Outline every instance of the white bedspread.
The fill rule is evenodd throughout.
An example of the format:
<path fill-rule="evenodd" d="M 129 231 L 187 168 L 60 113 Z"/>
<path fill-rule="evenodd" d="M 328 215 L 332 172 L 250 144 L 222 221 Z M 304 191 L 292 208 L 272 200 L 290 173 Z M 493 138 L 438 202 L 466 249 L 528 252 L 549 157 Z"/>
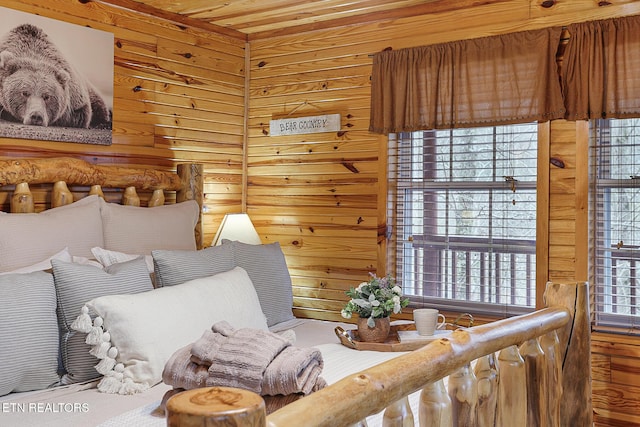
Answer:
<path fill-rule="evenodd" d="M 166 419 L 156 413 L 163 394 L 171 388 L 162 383 L 143 393 L 127 396 L 99 393 L 94 384 L 69 386 L 35 392 L 13 394 L 0 399 L 0 426 L 29 427 L 35 426 L 50 427 L 122 427 L 126 426 L 145 427 L 166 427 Z M 331 322 L 306 320 L 293 322 L 291 326 L 296 333 L 297 340 L 295 345 L 303 347 L 314 346 L 321 350 L 325 364 L 321 376 L 330 384 L 348 375 L 386 361 L 403 353 L 360 351 L 350 349 L 340 344 L 333 331 L 339 323 Z M 368 427 L 381 426 L 381 414 L 367 418 Z M 418 405 L 418 392 L 410 398 L 413 412 L 417 423 Z M 353 328 L 353 325 L 341 324 L 345 328 Z"/>

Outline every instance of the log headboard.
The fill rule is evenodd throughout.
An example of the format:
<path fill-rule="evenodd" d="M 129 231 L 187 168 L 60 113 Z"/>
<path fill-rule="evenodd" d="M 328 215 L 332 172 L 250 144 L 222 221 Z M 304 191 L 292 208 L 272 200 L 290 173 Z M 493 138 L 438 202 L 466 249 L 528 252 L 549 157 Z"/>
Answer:
<path fill-rule="evenodd" d="M 157 170 L 150 168 L 131 168 L 114 165 L 96 165 L 80 159 L 64 157 L 33 159 L 15 159 L 0 161 L 0 210 L 7 212 L 38 212 L 49 208 L 68 204 L 89 194 L 97 194 L 111 202 L 119 201 L 123 204 L 138 206 L 156 206 L 168 203 L 196 200 L 200 207 L 200 217 L 194 231 L 198 250 L 203 246 L 202 221 L 203 190 L 202 165 L 190 163 L 178 164 L 175 172 L 167 170 Z"/>

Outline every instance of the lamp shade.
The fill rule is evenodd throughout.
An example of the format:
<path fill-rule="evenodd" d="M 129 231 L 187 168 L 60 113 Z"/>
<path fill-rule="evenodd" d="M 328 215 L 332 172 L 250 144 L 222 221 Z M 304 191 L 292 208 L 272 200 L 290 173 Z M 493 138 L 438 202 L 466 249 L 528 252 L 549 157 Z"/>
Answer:
<path fill-rule="evenodd" d="M 261 240 L 247 213 L 237 213 L 235 214 L 226 214 L 223 219 L 212 243 L 212 246 L 216 246 L 221 244 L 223 239 L 238 241 L 249 244 L 262 244 Z"/>

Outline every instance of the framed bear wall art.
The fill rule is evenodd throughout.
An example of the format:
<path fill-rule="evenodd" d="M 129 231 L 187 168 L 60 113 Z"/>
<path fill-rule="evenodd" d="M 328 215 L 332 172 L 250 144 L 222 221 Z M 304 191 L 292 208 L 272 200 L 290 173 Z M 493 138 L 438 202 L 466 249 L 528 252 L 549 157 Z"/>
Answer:
<path fill-rule="evenodd" d="M 110 145 L 112 140 L 114 36 L 110 33 L 0 7 L 0 137 Z"/>

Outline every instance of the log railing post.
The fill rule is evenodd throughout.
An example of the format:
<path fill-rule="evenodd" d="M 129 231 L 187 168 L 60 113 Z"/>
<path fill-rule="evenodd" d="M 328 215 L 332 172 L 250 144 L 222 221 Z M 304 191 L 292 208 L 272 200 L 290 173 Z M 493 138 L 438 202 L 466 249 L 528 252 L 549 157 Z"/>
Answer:
<path fill-rule="evenodd" d="M 419 415 L 419 425 L 422 427 L 450 427 L 453 425 L 451 400 L 447 392 L 443 378 L 434 382 L 425 385 L 420 394 Z"/>
<path fill-rule="evenodd" d="M 538 342 L 537 338 L 533 338 L 526 341 L 520 348 L 520 353 L 524 361 L 526 375 L 527 395 L 527 427 L 546 427 L 548 409 L 545 394 L 548 390 L 546 365 L 545 356 Z"/>
<path fill-rule="evenodd" d="M 383 416 L 382 427 L 414 427 L 414 417 L 409 403 L 408 396 L 405 397 L 395 402 L 386 409 Z"/>
<path fill-rule="evenodd" d="M 494 427 L 495 423 L 497 407 L 498 389 L 499 374 L 496 362 L 495 353 L 491 353 L 477 360 L 474 370 L 477 379 L 478 393 L 477 420 L 478 427 Z"/>
<path fill-rule="evenodd" d="M 451 399 L 453 420 L 453 425 L 460 427 L 475 427 L 476 423 L 478 396 L 477 380 L 469 362 L 449 376 L 448 385 L 448 392 Z"/>
<path fill-rule="evenodd" d="M 591 336 L 589 302 L 589 287 L 587 282 L 580 282 L 573 284 L 561 284 L 548 282 L 545 292 L 545 302 L 548 307 L 563 306 L 569 310 L 572 320 L 567 326 L 558 330 L 558 337 L 560 345 L 559 355 L 562 360 L 562 394 L 560 413 L 560 425 L 565 426 L 589 427 L 593 425 L 591 378 Z"/>
<path fill-rule="evenodd" d="M 500 377 L 498 385 L 498 402 L 496 427 L 525 426 L 527 417 L 526 388 L 526 377 L 524 361 L 519 352 L 517 347 L 514 345 L 500 351 L 498 358 Z"/>
<path fill-rule="evenodd" d="M 547 382 L 548 388 L 545 393 L 546 395 L 548 411 L 547 416 L 547 422 L 550 427 L 560 427 L 560 408 L 562 397 L 562 361 L 559 356 L 559 342 L 556 331 L 552 331 L 539 338 L 540 345 L 545 355 Z"/>

